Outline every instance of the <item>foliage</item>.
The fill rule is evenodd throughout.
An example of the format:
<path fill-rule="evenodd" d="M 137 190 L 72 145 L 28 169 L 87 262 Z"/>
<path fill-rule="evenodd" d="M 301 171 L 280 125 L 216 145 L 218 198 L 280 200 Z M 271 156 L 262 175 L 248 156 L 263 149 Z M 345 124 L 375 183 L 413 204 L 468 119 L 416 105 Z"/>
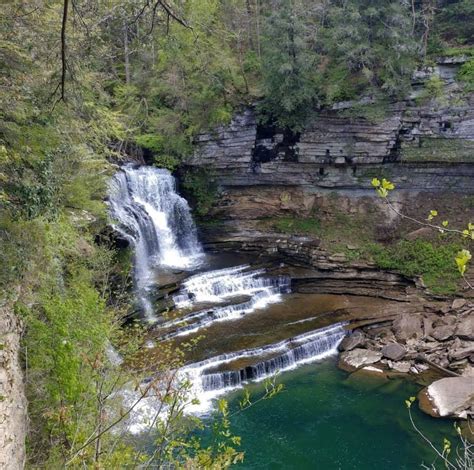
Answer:
<path fill-rule="evenodd" d="M 321 222 L 317 219 L 312 217 L 308 218 L 297 218 L 284 217 L 275 219 L 273 223 L 273 227 L 277 230 L 283 233 L 292 233 L 320 235 L 321 231 Z"/>
<path fill-rule="evenodd" d="M 395 185 L 391 182 L 385 179 L 381 181 L 377 178 L 373 178 L 371 184 L 379 195 L 393 212 L 402 218 L 406 218 L 418 224 L 435 230 L 442 234 L 456 235 L 464 239 L 474 240 L 474 224 L 470 222 L 467 223 L 467 227 L 463 229 L 450 228 L 448 220 L 444 220 L 439 224 L 433 222 L 438 215 L 438 210 L 431 209 L 427 216 L 426 221 L 422 221 L 409 217 L 402 213 L 393 206 L 388 198 L 389 193 L 395 189 Z M 434 247 L 430 244 L 429 248 L 420 246 L 420 252 L 411 254 L 414 263 L 419 265 L 419 273 L 424 275 L 428 279 L 427 283 L 431 283 L 431 278 L 435 284 L 436 282 L 438 268 L 442 270 L 443 260 L 446 254 L 446 250 L 452 251 L 456 245 L 445 244 L 440 247 Z M 453 257 L 458 271 L 468 286 L 473 288 L 465 276 L 467 266 L 471 259 L 471 255 L 470 250 L 457 248 L 457 254 Z M 397 269 L 405 269 L 411 273 L 413 266 L 408 265 L 403 262 L 403 250 L 399 250 L 401 267 Z M 378 261 L 382 264 L 391 264 L 391 261 L 387 260 L 380 261 L 381 257 Z M 452 287 L 446 289 L 448 292 Z M 422 252 L 427 250 L 427 254 Z"/>
<path fill-rule="evenodd" d="M 189 169 L 185 174 L 183 180 L 183 187 L 189 197 L 190 201 L 194 208 L 196 213 L 199 217 L 203 217 L 207 215 L 214 204 L 216 202 L 218 189 L 215 181 L 215 177 L 207 171 L 203 169 Z"/>
<path fill-rule="evenodd" d="M 406 276 L 411 277 L 421 276 L 424 282 L 433 292 L 441 294 L 454 293 L 457 289 L 457 283 L 459 278 L 459 274 L 453 261 L 456 254 L 460 250 L 460 245 L 455 243 L 440 243 L 436 244 L 422 240 L 415 240 L 413 241 L 403 240 L 392 246 L 384 247 L 380 245 L 373 245 L 369 246 L 369 251 L 374 261 L 380 268 L 395 270 Z"/>
<path fill-rule="evenodd" d="M 474 91 L 474 59 L 472 59 L 462 65 L 459 70 L 458 76 L 461 81 L 464 82 L 465 89 L 469 92 Z"/>
<path fill-rule="evenodd" d="M 422 92 L 417 99 L 421 102 L 432 99 L 444 104 L 447 102 L 444 99 L 444 83 L 442 79 L 437 75 L 432 75 L 430 79 L 425 82 L 424 87 Z"/>
<path fill-rule="evenodd" d="M 309 43 L 311 39 L 309 26 L 305 19 L 305 6 L 303 1 L 289 2 L 285 0 L 273 1 L 271 10 L 266 18 L 264 35 L 262 65 L 263 84 L 264 98 L 260 105 L 260 111 L 263 115 L 263 120 L 275 120 L 279 126 L 289 128 L 293 130 L 301 130 L 316 102 L 317 92 L 315 80 L 318 76 L 314 72 L 317 62 L 317 57 L 311 49 Z"/>

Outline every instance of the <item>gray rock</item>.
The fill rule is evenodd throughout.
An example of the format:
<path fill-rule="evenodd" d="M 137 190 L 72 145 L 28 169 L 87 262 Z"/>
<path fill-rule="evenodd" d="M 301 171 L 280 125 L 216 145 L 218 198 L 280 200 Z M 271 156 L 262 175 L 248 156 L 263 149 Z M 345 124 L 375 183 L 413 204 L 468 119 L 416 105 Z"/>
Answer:
<path fill-rule="evenodd" d="M 344 351 L 340 356 L 340 367 L 346 370 L 350 370 L 351 371 L 369 365 L 373 364 L 377 362 L 382 358 L 382 353 L 365 349 L 357 348 L 350 351 Z"/>
<path fill-rule="evenodd" d="M 401 345 L 397 343 L 390 343 L 383 347 L 382 351 L 381 351 L 383 356 L 394 361 L 398 361 L 402 359 L 404 357 L 406 353 L 406 348 Z"/>
<path fill-rule="evenodd" d="M 474 340 L 474 316 L 470 315 L 462 319 L 458 324 L 455 332 L 456 336 L 461 337 L 459 338 L 470 340 Z"/>
<path fill-rule="evenodd" d="M 465 306 L 467 304 L 467 300 L 465 299 L 460 298 L 458 299 L 453 300 L 451 308 L 455 310 L 458 310 Z"/>
<path fill-rule="evenodd" d="M 432 416 L 437 417 L 450 417 L 466 419 L 469 411 L 474 405 L 474 382 L 472 377 L 450 377 L 438 380 L 434 382 L 428 387 L 422 390 L 419 395 L 419 404 L 421 409 Z"/>
<path fill-rule="evenodd" d="M 474 343 L 471 343 L 470 345 L 451 350 L 448 355 L 450 360 L 455 361 L 470 357 L 474 352 Z M 473 386 L 474 388 L 474 383 Z"/>
<path fill-rule="evenodd" d="M 432 337 L 439 341 L 445 341 L 453 337 L 455 329 L 455 327 L 451 325 L 446 325 L 444 326 L 439 326 L 435 328 L 432 332 Z"/>
<path fill-rule="evenodd" d="M 411 365 L 410 362 L 404 361 L 400 362 L 395 362 L 393 363 L 391 368 L 395 371 L 402 373 L 408 373 L 410 370 Z"/>
<path fill-rule="evenodd" d="M 433 327 L 433 321 L 431 317 L 424 317 L 423 320 L 423 325 L 424 337 L 431 335 Z"/>
<path fill-rule="evenodd" d="M 357 347 L 365 345 L 366 339 L 364 334 L 361 330 L 356 330 L 351 334 L 345 337 L 339 345 L 339 351 L 348 351 L 352 350 Z"/>
<path fill-rule="evenodd" d="M 420 338 L 423 333 L 421 323 L 421 319 L 419 315 L 413 314 L 408 314 L 406 313 L 401 315 L 394 321 L 393 325 L 393 329 L 395 336 L 398 341 L 405 342 L 409 339 L 414 338 Z"/>

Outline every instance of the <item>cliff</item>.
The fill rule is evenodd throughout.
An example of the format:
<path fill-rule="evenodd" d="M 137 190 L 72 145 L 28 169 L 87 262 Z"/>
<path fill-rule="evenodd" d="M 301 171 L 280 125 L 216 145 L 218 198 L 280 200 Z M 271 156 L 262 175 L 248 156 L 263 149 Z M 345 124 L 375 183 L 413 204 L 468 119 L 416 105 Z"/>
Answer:
<path fill-rule="evenodd" d="M 27 408 L 23 380 L 23 374 L 19 358 L 21 327 L 20 322 L 14 313 L 8 308 L 0 305 L 0 469 L 16 470 L 24 467 L 25 457 L 26 418 Z"/>
<path fill-rule="evenodd" d="M 463 93 L 462 87 L 455 79 L 457 64 L 445 59 L 432 69 L 418 72 L 414 78 L 412 95 L 405 100 L 382 105 L 370 101 L 338 103 L 329 109 L 317 110 L 303 132 L 296 133 L 257 123 L 254 108 L 247 108 L 233 117 L 231 124 L 197 136 L 195 155 L 186 163 L 192 168 L 203 168 L 214 173 L 222 192 L 215 213 L 225 219 L 253 219 L 290 213 L 307 214 L 324 206 L 330 193 L 347 198 L 347 204 L 359 210 L 360 198 L 374 196 L 369 180 L 375 176 L 387 177 L 397 185 L 397 198 L 401 201 L 416 197 L 420 192 L 440 195 L 444 193 L 474 194 L 474 95 Z M 426 82 L 435 75 L 443 81 L 442 96 L 429 96 Z"/>

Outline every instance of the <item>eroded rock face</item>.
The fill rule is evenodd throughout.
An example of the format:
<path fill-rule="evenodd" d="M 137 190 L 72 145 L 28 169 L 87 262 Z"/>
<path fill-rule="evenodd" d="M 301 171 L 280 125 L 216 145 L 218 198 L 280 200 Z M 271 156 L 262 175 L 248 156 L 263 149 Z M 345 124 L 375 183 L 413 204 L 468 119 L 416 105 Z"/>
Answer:
<path fill-rule="evenodd" d="M 428 387 L 422 390 L 419 395 L 419 404 L 421 409 L 432 416 L 437 417 L 467 418 L 468 416 L 473 414 L 474 408 L 474 377 L 449 377 L 434 382 Z"/>
<path fill-rule="evenodd" d="M 382 357 L 382 353 L 366 349 L 357 348 L 350 351 L 343 352 L 340 356 L 340 360 L 339 365 L 342 369 L 349 371 L 353 371 L 362 367 L 370 365 L 375 363 L 379 361 Z"/>

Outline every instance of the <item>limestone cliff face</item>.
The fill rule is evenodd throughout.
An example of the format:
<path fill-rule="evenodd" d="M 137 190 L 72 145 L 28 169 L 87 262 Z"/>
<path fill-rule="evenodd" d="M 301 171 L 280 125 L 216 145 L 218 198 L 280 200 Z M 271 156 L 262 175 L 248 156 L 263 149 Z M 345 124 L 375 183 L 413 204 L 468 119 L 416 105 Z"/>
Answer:
<path fill-rule="evenodd" d="M 454 79 L 456 64 L 438 64 L 437 73 L 444 81 L 444 95 L 436 100 L 428 98 L 423 84 L 434 70 L 420 72 L 415 79 L 413 96 L 406 100 L 390 104 L 383 111 L 383 116 L 362 117 L 360 103 L 339 103 L 332 108 L 318 111 L 302 133 L 294 133 L 257 123 L 254 109 L 248 108 L 236 115 L 229 125 L 197 137 L 195 154 L 188 163 L 191 167 L 202 167 L 213 170 L 223 191 L 218 208 L 224 217 L 252 218 L 272 215 L 285 210 L 305 211 L 314 206 L 318 198 L 333 192 L 351 199 L 373 195 L 369 180 L 375 176 L 385 176 L 396 183 L 398 197 L 421 192 L 474 194 L 474 95 L 465 96 Z"/>
<path fill-rule="evenodd" d="M 19 358 L 21 326 L 19 320 L 9 308 L 0 306 L 0 469 L 17 470 L 24 468 L 25 460 L 26 415 L 27 409 L 26 400 L 24 391 L 23 376 Z"/>

